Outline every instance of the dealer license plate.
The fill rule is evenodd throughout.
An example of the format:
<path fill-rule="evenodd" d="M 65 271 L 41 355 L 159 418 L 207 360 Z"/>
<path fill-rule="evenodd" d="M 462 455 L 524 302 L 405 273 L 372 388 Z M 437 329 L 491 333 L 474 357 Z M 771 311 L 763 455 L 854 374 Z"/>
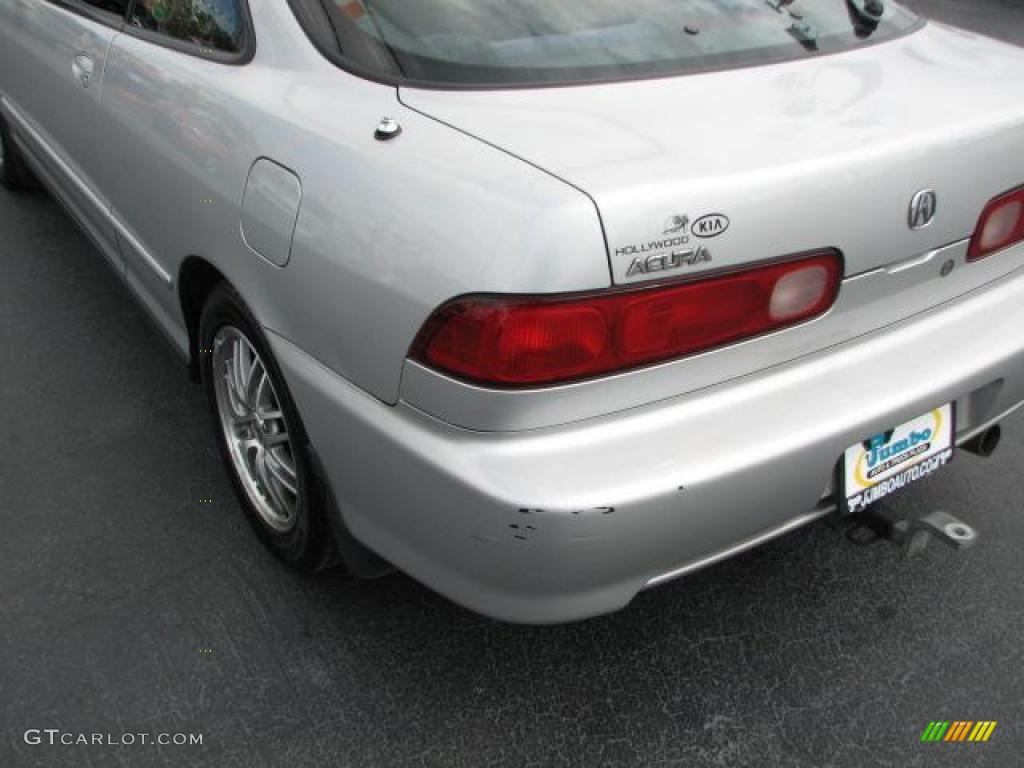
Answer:
<path fill-rule="evenodd" d="M 849 514 L 855 513 L 916 481 L 923 479 L 945 466 L 953 458 L 955 429 L 953 404 L 947 404 L 884 433 L 872 437 L 846 449 L 840 469 L 841 487 L 839 497 L 844 506 L 843 511 Z"/>

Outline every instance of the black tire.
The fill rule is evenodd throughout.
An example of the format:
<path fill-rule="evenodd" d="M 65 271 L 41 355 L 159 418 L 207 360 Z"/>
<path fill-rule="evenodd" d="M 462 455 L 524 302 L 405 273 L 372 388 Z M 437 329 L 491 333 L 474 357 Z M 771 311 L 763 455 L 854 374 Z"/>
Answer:
<path fill-rule="evenodd" d="M 278 558 L 290 565 L 304 571 L 320 570 L 334 563 L 335 546 L 326 512 L 326 493 L 314 470 L 307 436 L 298 412 L 268 343 L 257 322 L 237 292 L 228 283 L 221 283 L 212 290 L 203 308 L 199 326 L 199 358 L 202 383 L 206 392 L 218 444 L 238 500 L 257 535 Z M 298 482 L 299 498 L 295 507 L 293 528 L 285 532 L 274 530 L 263 518 L 250 497 L 228 445 L 228 438 L 222 425 L 214 379 L 214 345 L 218 332 L 227 326 L 241 332 L 258 354 L 268 375 L 291 437 L 290 452 L 294 462 Z"/>
<path fill-rule="evenodd" d="M 37 181 L 25 162 L 20 151 L 13 141 L 7 123 L 0 116 L 0 185 L 10 190 L 15 191 L 35 188 L 39 186 Z"/>

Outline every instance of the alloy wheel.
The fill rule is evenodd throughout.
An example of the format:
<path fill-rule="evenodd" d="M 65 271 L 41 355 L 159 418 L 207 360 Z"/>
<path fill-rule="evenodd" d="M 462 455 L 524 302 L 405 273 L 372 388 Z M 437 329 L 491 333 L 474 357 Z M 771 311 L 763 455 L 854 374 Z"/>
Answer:
<path fill-rule="evenodd" d="M 264 523 L 274 532 L 280 534 L 289 533 L 296 524 L 301 498 L 296 460 L 291 433 L 269 371 L 253 344 L 237 327 L 226 325 L 218 330 L 213 340 L 212 365 L 217 411 L 233 466 L 247 495 Z"/>

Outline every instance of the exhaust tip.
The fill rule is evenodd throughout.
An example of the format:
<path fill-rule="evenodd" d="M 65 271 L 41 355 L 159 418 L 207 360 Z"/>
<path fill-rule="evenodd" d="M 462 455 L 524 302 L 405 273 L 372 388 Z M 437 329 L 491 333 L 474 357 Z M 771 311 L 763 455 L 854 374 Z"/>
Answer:
<path fill-rule="evenodd" d="M 961 447 L 965 450 L 984 458 L 987 458 L 993 455 L 999 444 L 1001 439 L 1001 426 L 997 424 L 988 428 L 965 443 Z"/>

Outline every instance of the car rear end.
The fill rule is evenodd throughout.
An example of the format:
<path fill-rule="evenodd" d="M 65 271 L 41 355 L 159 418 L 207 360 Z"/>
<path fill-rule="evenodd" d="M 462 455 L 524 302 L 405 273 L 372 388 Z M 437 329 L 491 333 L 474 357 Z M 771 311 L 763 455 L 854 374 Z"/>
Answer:
<path fill-rule="evenodd" d="M 410 338 L 396 404 L 383 406 L 279 335 L 271 338 L 331 480 L 345 523 L 358 539 L 428 585 L 477 611 L 514 621 L 551 623 L 619 609 L 640 591 L 721 559 L 837 509 L 852 495 L 842 468 L 854 449 L 929 414 L 938 414 L 928 450 L 960 444 L 996 423 L 1024 398 L 1024 52 L 868 3 L 835 3 L 848 18 L 843 26 L 823 3 L 765 5 L 738 0 L 729 5 L 700 4 L 678 33 L 710 43 L 693 53 L 680 72 L 632 73 L 635 23 L 605 17 L 627 12 L 593 3 L 604 27 L 544 17 L 553 32 L 485 41 L 445 38 L 434 17 L 398 24 L 389 3 L 364 4 L 400 67 L 398 120 L 425 117 L 543 171 L 593 201 L 605 239 L 608 282 L 555 293 L 515 293 L 482 279 L 478 290 L 457 290 L 425 307 Z M 600 46 L 624 69 L 611 83 L 585 74 L 598 54 L 586 51 L 596 29 L 612 29 Z M 522 257 L 532 264 L 559 262 L 559 242 Z M 775 39 L 777 21 L 792 45 L 766 45 L 751 28 Z M 661 3 L 642 22 L 664 31 Z M 728 47 L 738 29 L 751 37 Z"/>

